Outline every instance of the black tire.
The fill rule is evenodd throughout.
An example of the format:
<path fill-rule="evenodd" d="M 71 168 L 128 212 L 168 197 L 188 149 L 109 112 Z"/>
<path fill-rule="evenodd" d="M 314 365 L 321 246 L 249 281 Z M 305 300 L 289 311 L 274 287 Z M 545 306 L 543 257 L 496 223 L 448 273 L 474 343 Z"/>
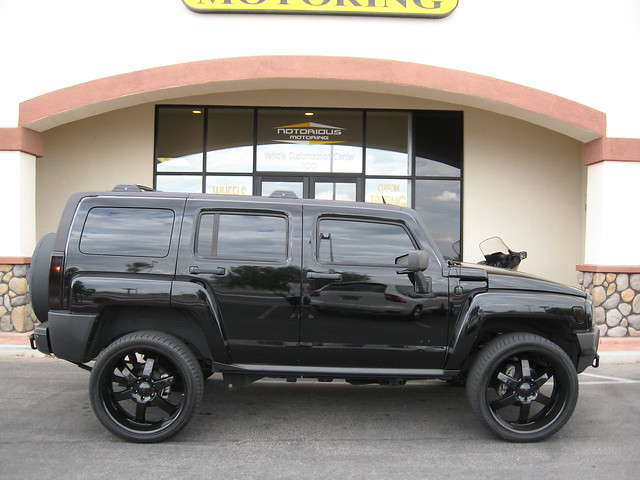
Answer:
<path fill-rule="evenodd" d="M 38 243 L 33 253 L 28 278 L 33 310 L 40 323 L 48 320 L 49 302 L 49 277 L 51 265 L 51 255 L 53 251 L 56 233 L 49 233 L 42 237 Z"/>
<path fill-rule="evenodd" d="M 163 441 L 175 434 L 188 423 L 202 397 L 203 389 L 203 378 L 200 366 L 195 356 L 183 342 L 171 335 L 150 331 L 140 331 L 123 336 L 104 349 L 97 358 L 90 377 L 90 398 L 93 409 L 100 422 L 112 433 L 129 441 L 147 443 Z"/>
<path fill-rule="evenodd" d="M 467 380 L 467 393 L 472 409 L 493 432 L 503 439 L 514 442 L 535 442 L 551 436 L 563 427 L 572 415 L 577 402 L 579 386 L 575 367 L 567 355 L 559 346 L 540 336 L 525 333 L 504 334 L 490 341 L 479 353 L 469 373 Z"/>

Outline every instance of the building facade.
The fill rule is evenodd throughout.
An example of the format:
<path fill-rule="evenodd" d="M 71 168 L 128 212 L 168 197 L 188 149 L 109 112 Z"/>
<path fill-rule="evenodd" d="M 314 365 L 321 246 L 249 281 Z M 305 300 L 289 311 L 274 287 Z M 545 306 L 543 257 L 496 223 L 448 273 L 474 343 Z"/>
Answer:
<path fill-rule="evenodd" d="M 110 189 L 118 183 L 138 183 L 159 189 L 227 194 L 267 195 L 274 190 L 293 190 L 298 196 L 394 203 L 413 207 L 421 214 L 445 256 L 475 262 L 483 258 L 477 244 L 489 236 L 500 235 L 513 249 L 529 251 L 521 270 L 586 289 L 593 294 L 601 333 L 612 336 L 640 335 L 640 226 L 638 218 L 640 171 L 640 93 L 640 63 L 634 58 L 640 49 L 640 2 L 621 0 L 610 6 L 594 0 L 570 0 L 549 5 L 531 0 L 512 2 L 308 0 L 278 2 L 234 0 L 59 2 L 5 0 L 0 3 L 0 40 L 5 50 L 0 93 L 0 187 L 4 204 L 0 256 L 0 330 L 28 331 L 33 325 L 26 273 L 37 238 L 54 230 L 67 197 L 78 190 Z"/>

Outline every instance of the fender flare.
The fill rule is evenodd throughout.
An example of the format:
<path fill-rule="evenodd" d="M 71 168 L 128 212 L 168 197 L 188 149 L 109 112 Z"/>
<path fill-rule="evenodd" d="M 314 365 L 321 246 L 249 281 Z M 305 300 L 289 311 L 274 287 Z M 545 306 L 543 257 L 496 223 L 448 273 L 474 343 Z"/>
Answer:
<path fill-rule="evenodd" d="M 194 315 L 204 334 L 211 358 L 214 362 L 231 363 L 231 356 L 226 331 L 223 324 L 221 311 L 213 296 L 204 285 L 191 279 L 189 281 L 173 280 L 171 294 L 171 307 L 189 311 Z"/>
<path fill-rule="evenodd" d="M 576 329 L 573 307 L 577 306 L 584 307 L 584 299 L 566 295 L 550 293 L 501 290 L 482 292 L 470 296 L 460 312 L 453 326 L 452 334 L 448 349 L 448 355 L 444 369 L 463 369 L 465 362 L 471 357 L 486 333 L 500 334 L 508 332 L 525 331 L 538 334 L 552 340 L 549 336 L 572 335 Z M 577 352 L 567 351 L 568 355 L 575 361 Z"/>

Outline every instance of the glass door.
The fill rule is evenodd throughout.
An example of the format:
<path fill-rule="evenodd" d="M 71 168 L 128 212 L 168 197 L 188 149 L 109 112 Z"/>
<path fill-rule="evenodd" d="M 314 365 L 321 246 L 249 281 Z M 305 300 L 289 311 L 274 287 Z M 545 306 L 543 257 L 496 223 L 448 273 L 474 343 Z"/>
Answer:
<path fill-rule="evenodd" d="M 269 197 L 273 195 L 280 197 L 291 197 L 292 192 L 296 198 L 308 198 L 309 184 L 308 177 L 301 177 L 261 176 L 256 178 L 256 195 Z"/>
<path fill-rule="evenodd" d="M 325 178 L 312 177 L 310 180 L 310 188 L 311 198 L 330 200 L 357 201 L 361 190 L 359 181 L 355 178 L 342 178 L 338 179 L 329 177 Z"/>
<path fill-rule="evenodd" d="M 362 189 L 362 182 L 360 178 L 346 177 L 335 178 L 328 177 L 290 176 L 266 176 L 261 176 L 256 179 L 256 189 L 257 195 L 264 196 L 269 196 L 273 195 L 281 197 L 291 196 L 292 191 L 297 198 L 310 198 L 330 200 L 355 201 L 360 200 Z"/>

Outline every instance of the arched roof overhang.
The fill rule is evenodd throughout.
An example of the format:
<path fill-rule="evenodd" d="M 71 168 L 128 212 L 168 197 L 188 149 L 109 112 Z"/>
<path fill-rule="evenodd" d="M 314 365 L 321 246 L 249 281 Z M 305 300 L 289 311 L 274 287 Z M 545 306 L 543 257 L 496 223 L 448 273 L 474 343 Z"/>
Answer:
<path fill-rule="evenodd" d="M 588 142 L 606 135 L 606 114 L 586 106 L 546 92 L 498 79 L 467 72 L 420 64 L 381 59 L 322 56 L 258 56 L 207 60 L 152 68 L 94 80 L 47 93 L 20 103 L 19 127 L 42 132 L 54 127 L 100 114 L 149 102 L 159 102 L 167 99 L 222 92 L 274 89 L 313 89 L 367 92 L 409 96 L 477 108 L 517 118 L 558 132 L 583 142 Z"/>

